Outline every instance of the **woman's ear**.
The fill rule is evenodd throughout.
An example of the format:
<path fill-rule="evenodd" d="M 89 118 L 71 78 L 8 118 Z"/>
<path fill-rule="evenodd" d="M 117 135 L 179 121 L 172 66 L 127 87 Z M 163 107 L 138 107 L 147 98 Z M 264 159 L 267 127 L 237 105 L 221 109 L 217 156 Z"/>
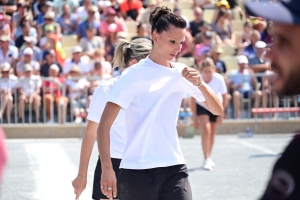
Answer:
<path fill-rule="evenodd" d="M 133 58 L 135 59 L 130 60 L 129 62 L 129 66 L 131 66 L 137 63 L 138 62 L 137 59 Z"/>
<path fill-rule="evenodd" d="M 153 42 L 157 42 L 158 36 L 158 34 L 155 30 L 151 35 Z"/>

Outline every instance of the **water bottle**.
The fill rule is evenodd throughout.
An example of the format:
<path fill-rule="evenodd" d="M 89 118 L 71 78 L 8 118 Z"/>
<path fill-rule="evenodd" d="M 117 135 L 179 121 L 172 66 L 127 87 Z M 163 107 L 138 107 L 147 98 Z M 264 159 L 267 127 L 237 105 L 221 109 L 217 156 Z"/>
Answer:
<path fill-rule="evenodd" d="M 252 133 L 250 127 L 248 127 L 247 126 L 246 131 L 248 137 L 252 137 Z"/>

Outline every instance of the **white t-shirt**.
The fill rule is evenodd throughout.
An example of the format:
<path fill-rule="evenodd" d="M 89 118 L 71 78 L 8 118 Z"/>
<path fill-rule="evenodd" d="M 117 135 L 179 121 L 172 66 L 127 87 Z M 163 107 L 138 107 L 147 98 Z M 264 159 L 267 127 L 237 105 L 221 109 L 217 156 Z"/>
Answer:
<path fill-rule="evenodd" d="M 86 74 L 90 72 L 90 63 L 85 61 L 82 59 L 78 62 L 80 63 L 76 63 L 73 61 L 74 60 L 70 58 L 65 61 L 65 66 L 64 64 L 63 72 L 64 74 L 68 74 L 70 70 L 71 70 L 74 65 L 77 65 L 80 69 L 81 75 Z"/>
<path fill-rule="evenodd" d="M 213 76 L 212 80 L 208 83 L 206 83 L 214 92 L 217 96 L 222 103 L 223 101 L 222 95 L 227 93 L 227 87 L 223 76 L 217 73 L 214 73 Z M 198 104 L 203 107 L 206 108 L 202 103 L 197 101 Z M 201 74 L 200 76 L 203 81 L 203 77 Z"/>
<path fill-rule="evenodd" d="M 252 74 L 248 71 L 250 70 L 246 69 L 242 72 L 244 73 L 240 73 L 239 70 L 235 70 L 230 73 L 229 78 L 232 83 L 236 86 L 240 84 L 242 85 L 241 88 L 238 89 L 238 91 L 243 92 L 250 92 L 252 91 L 252 87 L 251 83 L 252 79 Z"/>
<path fill-rule="evenodd" d="M 88 13 L 85 7 L 83 6 L 82 6 L 78 8 L 76 14 L 77 18 L 78 16 L 79 22 L 79 23 L 82 22 L 88 18 Z M 98 21 L 100 21 L 100 16 L 99 12 L 96 12 L 94 16 L 94 20 L 95 19 Z"/>
<path fill-rule="evenodd" d="M 73 98 L 82 96 L 80 91 L 76 92 L 72 92 L 72 90 L 83 90 L 87 85 L 88 87 L 89 83 L 85 78 L 82 78 L 77 81 L 73 80 L 70 79 L 66 80 L 66 85 L 68 85 L 69 86 L 71 91 L 69 95 L 68 96 L 69 98 Z"/>
<path fill-rule="evenodd" d="M 12 60 L 15 59 L 17 59 L 19 54 L 18 51 L 18 49 L 14 46 L 10 45 L 8 48 L 8 50 L 5 56 L 4 54 L 1 47 L 0 48 L 0 64 L 4 63 L 5 62 L 9 63 L 10 65 L 12 64 Z"/>
<path fill-rule="evenodd" d="M 42 81 L 40 76 L 35 75 L 31 75 L 31 77 L 30 78 L 24 77 L 20 78 L 18 83 L 18 87 L 21 88 L 26 95 L 30 95 L 34 93 L 37 89 L 38 88 L 42 86 Z"/>
<path fill-rule="evenodd" d="M 126 112 L 127 142 L 120 168 L 131 169 L 145 169 L 172 166 L 186 163 L 180 148 L 176 126 L 178 118 L 181 101 L 188 93 L 201 102 L 206 100 L 199 89 L 184 78 L 181 73 L 185 65 L 178 63 L 170 62 L 174 68 L 167 68 L 157 64 L 147 57 L 138 63 L 124 71 L 115 85 L 109 97 L 109 102 L 113 102 L 123 108 Z"/>
<path fill-rule="evenodd" d="M 7 91 L 12 92 L 12 88 L 13 90 L 16 86 L 18 81 L 18 78 L 14 75 L 8 75 L 10 76 L 6 79 L 7 78 L 2 78 L 1 76 L 0 81 L 0 88 L 1 92 L 3 90 L 9 90 Z"/>
<path fill-rule="evenodd" d="M 118 77 L 109 80 L 99 85 L 95 91 L 94 91 L 90 104 L 89 109 L 89 113 L 87 117 L 87 119 L 97 123 L 99 123 L 100 120 L 104 109 L 109 97 L 109 95 L 115 84 L 118 79 Z M 111 128 L 110 133 L 110 153 L 112 158 L 115 158 L 122 159 L 123 154 L 126 144 L 126 134 L 125 115 L 125 111 L 121 109 Z"/>

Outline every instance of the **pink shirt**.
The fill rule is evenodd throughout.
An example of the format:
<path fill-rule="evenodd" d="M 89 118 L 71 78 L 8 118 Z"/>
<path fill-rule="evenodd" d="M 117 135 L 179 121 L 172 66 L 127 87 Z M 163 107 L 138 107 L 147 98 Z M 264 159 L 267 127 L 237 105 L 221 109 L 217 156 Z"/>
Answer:
<path fill-rule="evenodd" d="M 100 28 L 99 29 L 99 30 L 101 34 L 101 35 L 106 36 L 108 36 L 109 32 L 108 31 L 108 26 L 110 25 L 105 19 L 101 24 Z M 115 23 L 117 26 L 116 32 L 127 32 L 127 30 L 126 25 L 117 19 L 115 19 Z"/>

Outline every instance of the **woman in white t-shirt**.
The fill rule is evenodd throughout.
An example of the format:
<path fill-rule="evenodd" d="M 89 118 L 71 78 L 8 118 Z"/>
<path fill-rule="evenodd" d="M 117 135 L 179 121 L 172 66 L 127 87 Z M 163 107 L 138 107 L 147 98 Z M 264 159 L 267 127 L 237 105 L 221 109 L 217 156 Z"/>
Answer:
<path fill-rule="evenodd" d="M 191 98 L 191 108 L 193 113 L 194 119 L 194 128 L 198 130 L 198 124 L 200 124 L 202 132 L 202 147 L 204 155 L 205 160 L 203 165 L 203 169 L 212 170 L 215 165 L 211 158 L 210 159 L 215 135 L 217 126 L 219 123 L 218 117 L 222 117 L 214 114 L 207 110 L 206 106 L 199 102 L 198 102 L 193 98 Z M 212 59 L 210 58 L 205 58 L 201 63 L 200 67 L 201 77 L 204 82 L 212 89 L 222 103 L 224 108 L 227 100 L 226 96 L 227 94 L 227 89 L 226 84 L 224 78 L 220 74 L 216 73 L 216 68 Z"/>
<path fill-rule="evenodd" d="M 87 171 L 90 157 L 97 135 L 97 128 L 104 108 L 108 100 L 109 95 L 119 77 L 116 77 L 99 85 L 93 94 L 90 105 L 89 113 L 87 118 L 88 120 L 88 124 L 83 138 L 81 152 L 79 171 L 77 177 L 73 182 L 74 191 L 76 195 L 76 198 L 78 198 L 86 186 Z M 114 65 L 120 68 L 127 68 L 149 55 L 152 48 L 152 45 L 150 41 L 146 39 L 137 39 L 130 42 L 130 43 L 125 40 L 119 40 L 115 50 Z M 111 144 L 110 148 L 111 156 L 111 160 L 115 174 L 118 175 L 119 171 L 119 168 L 126 142 L 125 111 L 120 111 L 110 131 L 110 140 Z M 95 170 L 93 192 L 92 198 L 96 200 L 101 199 L 108 199 L 100 190 L 101 166 L 101 160 L 99 159 Z"/>
<path fill-rule="evenodd" d="M 168 7 L 156 7 L 150 15 L 151 32 L 153 47 L 149 56 L 123 72 L 110 94 L 109 100 L 104 109 L 97 132 L 98 147 L 102 164 L 101 185 L 102 192 L 111 199 L 118 194 L 120 199 L 125 200 L 191 200 L 192 196 L 185 161 L 180 147 L 176 128 L 180 106 L 183 99 L 188 93 L 202 103 L 214 114 L 221 115 L 223 111 L 222 105 L 217 97 L 209 87 L 201 81 L 198 71 L 179 63 L 171 62 L 181 50 L 186 34 L 186 22 L 182 17 L 174 15 Z M 126 116 L 127 143 L 123 154 L 118 177 L 118 190 L 116 176 L 114 172 L 110 157 L 110 134 L 111 126 L 121 109 L 125 110 Z"/>

